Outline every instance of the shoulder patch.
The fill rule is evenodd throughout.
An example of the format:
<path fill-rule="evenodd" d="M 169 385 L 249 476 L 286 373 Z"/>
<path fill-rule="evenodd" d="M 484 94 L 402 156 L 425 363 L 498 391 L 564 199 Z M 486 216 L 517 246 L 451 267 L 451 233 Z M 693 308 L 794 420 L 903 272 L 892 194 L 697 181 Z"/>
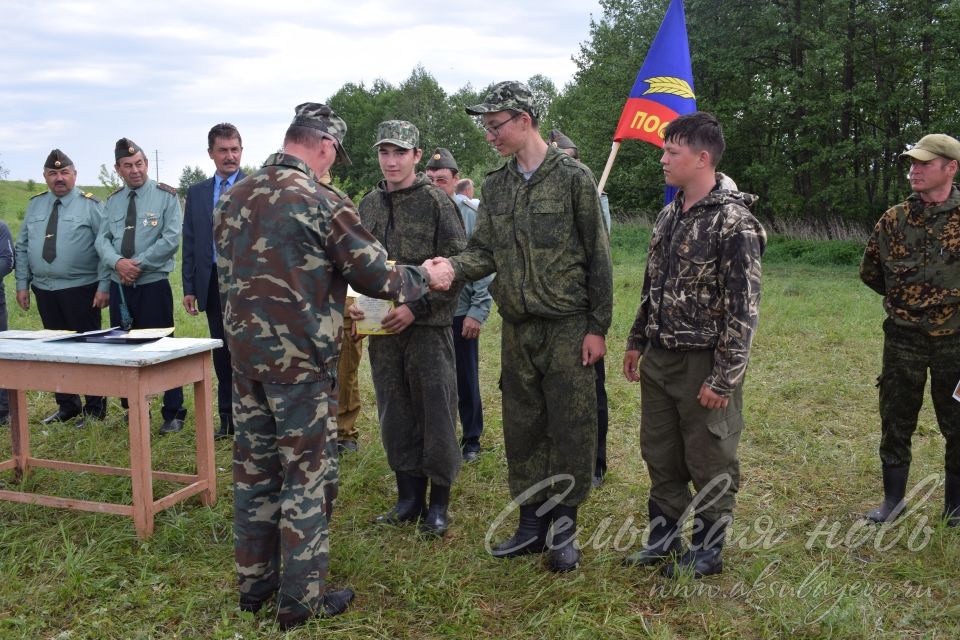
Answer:
<path fill-rule="evenodd" d="M 90 192 L 80 192 L 83 197 L 91 200 L 98 203 L 101 202 L 99 198 L 92 193 Z"/>
<path fill-rule="evenodd" d="M 166 192 L 176 195 L 178 194 L 177 190 L 173 187 L 164 183 L 157 182 L 157 187 Z"/>
<path fill-rule="evenodd" d="M 39 193 L 34 195 L 30 197 L 31 200 L 38 197 L 42 196 L 48 193 L 50 193 L 49 190 Z"/>
<path fill-rule="evenodd" d="M 122 185 L 121 187 L 119 187 L 113 191 L 108 195 L 108 199 L 113 196 L 121 192 L 124 188 Z"/>

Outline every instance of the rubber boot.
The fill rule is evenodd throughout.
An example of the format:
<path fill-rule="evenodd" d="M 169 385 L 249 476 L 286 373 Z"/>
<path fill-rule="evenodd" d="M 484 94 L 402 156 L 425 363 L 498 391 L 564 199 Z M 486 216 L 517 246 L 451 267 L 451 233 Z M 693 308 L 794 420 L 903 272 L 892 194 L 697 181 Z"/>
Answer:
<path fill-rule="evenodd" d="M 577 568 L 581 557 L 580 551 L 577 547 L 576 535 L 577 523 L 577 508 L 561 504 L 557 504 L 551 512 L 553 525 L 552 538 L 550 542 L 548 564 L 549 569 L 554 572 L 568 572 Z"/>
<path fill-rule="evenodd" d="M 430 485 L 430 504 L 425 517 L 421 520 L 420 529 L 421 533 L 432 536 L 441 537 L 445 534 L 448 528 L 448 515 L 447 515 L 451 486 L 441 486 L 431 482 Z"/>
<path fill-rule="evenodd" d="M 883 465 L 882 472 L 884 495 L 884 500 L 879 507 L 864 514 L 865 518 L 875 523 L 887 523 L 892 522 L 899 518 L 905 510 L 904 499 L 909 472 L 909 465 L 895 466 Z"/>
<path fill-rule="evenodd" d="M 623 562 L 628 566 L 653 566 L 661 563 L 673 555 L 679 556 L 683 553 L 684 548 L 679 531 L 679 522 L 675 519 L 668 517 L 651 498 L 648 502 L 648 512 L 650 524 L 650 531 L 647 542 L 641 550 L 626 557 Z"/>
<path fill-rule="evenodd" d="M 944 516 L 948 527 L 956 527 L 960 526 L 960 473 L 948 471 L 945 471 L 945 501 Z"/>
<path fill-rule="evenodd" d="M 396 478 L 398 493 L 397 503 L 386 513 L 376 517 L 374 523 L 379 524 L 395 525 L 405 522 L 414 522 L 423 517 L 425 513 L 425 499 L 427 483 L 427 478 L 414 476 L 404 472 L 396 472 Z"/>
<path fill-rule="evenodd" d="M 684 573 L 690 573 L 696 579 L 721 573 L 723 569 L 722 552 L 726 530 L 726 523 L 719 523 L 696 515 L 694 519 L 694 528 L 691 547 L 674 561 L 665 565 L 660 572 L 667 578 L 675 578 Z"/>
<path fill-rule="evenodd" d="M 493 557 L 502 559 L 517 557 L 525 555 L 541 553 L 545 550 L 547 533 L 550 524 L 549 513 L 538 515 L 538 511 L 544 506 L 543 502 L 519 506 L 519 525 L 513 536 L 500 544 L 492 547 L 491 553 Z"/>

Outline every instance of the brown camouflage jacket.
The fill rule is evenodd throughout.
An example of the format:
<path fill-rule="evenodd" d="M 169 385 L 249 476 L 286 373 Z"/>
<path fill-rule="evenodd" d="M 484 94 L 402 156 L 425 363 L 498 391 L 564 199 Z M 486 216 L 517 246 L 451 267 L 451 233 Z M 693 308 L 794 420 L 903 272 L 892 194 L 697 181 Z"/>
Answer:
<path fill-rule="evenodd" d="M 587 317 L 587 333 L 606 336 L 612 318 L 612 267 L 608 234 L 603 220 L 597 187 L 588 168 L 551 146 L 544 161 L 527 181 L 518 170 L 515 157 L 487 175 L 483 187 L 476 228 L 468 243 L 467 250 L 452 260 L 458 278 L 476 280 L 496 271 L 490 290 L 501 314 L 507 321 L 517 323 L 533 318 L 558 319 L 582 314 Z"/>
<path fill-rule="evenodd" d="M 270 156 L 259 171 L 239 182 L 220 199 L 214 214 L 214 235 L 218 248 L 217 266 L 227 342 L 231 352 L 233 368 L 243 376 L 264 382 L 285 384 L 309 382 L 335 375 L 342 333 L 343 310 L 347 284 L 365 295 L 405 302 L 419 298 L 427 292 L 427 276 L 420 267 L 388 268 L 386 251 L 361 224 L 351 200 L 333 187 L 321 184 L 306 164 L 296 157 L 281 153 Z"/>
<path fill-rule="evenodd" d="M 766 243 L 766 232 L 748 208 L 758 200 L 756 196 L 738 191 L 714 190 L 683 214 L 683 192 L 660 212 L 653 230 L 639 308 L 627 341 L 627 350 L 642 350 L 647 343 L 670 350 L 712 349 L 715 353 L 714 368 L 704 383 L 724 397 L 741 383 L 747 367 L 752 338 L 757 327 L 761 284 L 761 259 Z"/>
<path fill-rule="evenodd" d="M 358 208 L 360 218 L 364 226 L 387 250 L 389 259 L 401 264 L 418 265 L 435 256 L 449 257 L 461 251 L 466 243 L 464 227 L 456 206 L 446 193 L 434 186 L 424 174 L 418 173 L 413 185 L 405 189 L 389 192 L 384 181 L 362 199 Z M 462 283 L 458 283 L 445 292 L 432 291 L 427 295 L 407 305 L 415 317 L 414 325 L 451 326 Z"/>
<path fill-rule="evenodd" d="M 930 335 L 948 335 L 960 332 L 960 191 L 954 186 L 947 200 L 939 205 L 925 207 L 919 195 L 914 192 L 906 201 L 887 210 L 879 220 L 867 245 L 860 268 L 860 277 L 869 287 L 884 296 L 883 305 L 888 315 L 896 324 L 919 329 Z"/>

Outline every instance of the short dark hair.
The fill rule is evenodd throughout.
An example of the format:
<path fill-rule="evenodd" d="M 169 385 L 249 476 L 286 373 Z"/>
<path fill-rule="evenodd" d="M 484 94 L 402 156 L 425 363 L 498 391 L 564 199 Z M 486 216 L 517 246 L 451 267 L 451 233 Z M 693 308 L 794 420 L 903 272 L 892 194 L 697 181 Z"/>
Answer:
<path fill-rule="evenodd" d="M 464 178 L 459 180 L 456 184 L 455 189 L 456 194 L 462 194 L 473 184 L 472 180 L 468 178 Z"/>
<path fill-rule="evenodd" d="M 664 132 L 664 141 L 686 145 L 697 151 L 705 150 L 709 153 L 713 167 L 718 165 L 725 149 L 725 142 L 719 121 L 714 115 L 703 111 L 698 111 L 694 113 L 678 117 L 669 123 Z"/>
<path fill-rule="evenodd" d="M 215 138 L 221 138 L 228 139 L 237 138 L 242 148 L 242 138 L 238 130 L 233 124 L 224 122 L 214 125 L 210 130 L 208 134 L 208 149 L 212 150 L 215 142 Z"/>

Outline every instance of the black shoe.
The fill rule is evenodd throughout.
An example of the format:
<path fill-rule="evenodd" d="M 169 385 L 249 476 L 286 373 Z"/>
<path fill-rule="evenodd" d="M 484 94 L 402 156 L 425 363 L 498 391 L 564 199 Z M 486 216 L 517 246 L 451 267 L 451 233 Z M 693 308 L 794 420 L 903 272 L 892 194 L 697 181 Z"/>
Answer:
<path fill-rule="evenodd" d="M 944 516 L 948 527 L 960 527 L 960 473 L 945 471 L 945 501 Z"/>
<path fill-rule="evenodd" d="M 552 511 L 553 531 L 549 547 L 548 568 L 554 572 L 568 572 L 576 569 L 579 565 L 581 554 L 577 547 L 576 535 L 577 521 L 577 507 L 573 507 L 557 504 Z"/>
<path fill-rule="evenodd" d="M 725 539 L 728 520 L 712 521 L 700 516 L 695 516 L 691 548 L 674 561 L 663 566 L 660 573 L 667 578 L 675 578 L 687 572 L 697 579 L 707 576 L 721 573 L 723 569 L 722 550 Z"/>
<path fill-rule="evenodd" d="M 427 477 L 413 476 L 404 472 L 395 472 L 398 492 L 397 503 L 387 512 L 375 518 L 373 523 L 380 524 L 394 525 L 406 522 L 415 522 L 424 516 L 426 511 L 425 505 L 427 482 Z"/>
<path fill-rule="evenodd" d="M 519 506 L 519 525 L 513 536 L 500 544 L 492 547 L 491 552 L 492 556 L 500 559 L 517 557 L 525 555 L 542 553 L 545 549 L 547 533 L 550 523 L 550 516 L 549 512 L 541 514 L 537 512 L 544 506 L 543 502 Z"/>
<path fill-rule="evenodd" d="M 42 420 L 42 424 L 47 425 L 58 422 L 66 422 L 81 414 L 81 411 L 65 411 L 59 408 L 56 412 L 48 416 Z"/>
<path fill-rule="evenodd" d="M 904 499 L 909 472 L 909 465 L 895 466 L 883 465 L 882 470 L 884 493 L 884 500 L 879 507 L 864 514 L 865 518 L 875 523 L 887 523 L 892 522 L 899 518 L 905 510 Z"/>
<path fill-rule="evenodd" d="M 159 430 L 160 435 L 173 433 L 181 431 L 184 426 L 184 420 L 177 418 L 164 420 Z"/>
<path fill-rule="evenodd" d="M 593 474 L 591 481 L 592 488 L 598 489 L 602 486 L 604 482 L 604 478 L 603 474 Z"/>
<path fill-rule="evenodd" d="M 354 452 L 354 453 L 359 451 L 359 446 L 357 442 L 353 440 L 339 440 L 337 444 L 338 453 L 350 452 Z"/>
<path fill-rule="evenodd" d="M 479 451 L 471 450 L 464 450 L 462 453 L 462 458 L 464 462 L 469 463 L 475 462 L 479 460 L 480 455 Z"/>
<path fill-rule="evenodd" d="M 448 529 L 448 510 L 450 491 L 450 486 L 440 486 L 431 482 L 430 485 L 430 503 L 426 514 L 420 524 L 420 532 L 426 535 L 440 537 L 444 535 Z"/>
<path fill-rule="evenodd" d="M 684 553 L 684 546 L 680 537 L 678 520 L 668 517 L 654 500 L 648 499 L 648 513 L 650 525 L 650 531 L 647 542 L 641 550 L 626 557 L 623 562 L 625 566 L 653 566 L 661 563 L 673 556 L 679 556 Z"/>
<path fill-rule="evenodd" d="M 214 434 L 214 439 L 217 440 L 232 439 L 234 435 L 235 431 L 234 427 L 232 422 L 227 422 L 221 421 L 221 425 L 219 430 Z"/>
<path fill-rule="evenodd" d="M 349 587 L 339 590 L 326 592 L 321 598 L 319 610 L 314 613 L 307 611 L 301 610 L 295 615 L 278 615 L 277 620 L 281 630 L 285 631 L 302 625 L 313 617 L 332 617 L 344 613 L 356 595 Z"/>

